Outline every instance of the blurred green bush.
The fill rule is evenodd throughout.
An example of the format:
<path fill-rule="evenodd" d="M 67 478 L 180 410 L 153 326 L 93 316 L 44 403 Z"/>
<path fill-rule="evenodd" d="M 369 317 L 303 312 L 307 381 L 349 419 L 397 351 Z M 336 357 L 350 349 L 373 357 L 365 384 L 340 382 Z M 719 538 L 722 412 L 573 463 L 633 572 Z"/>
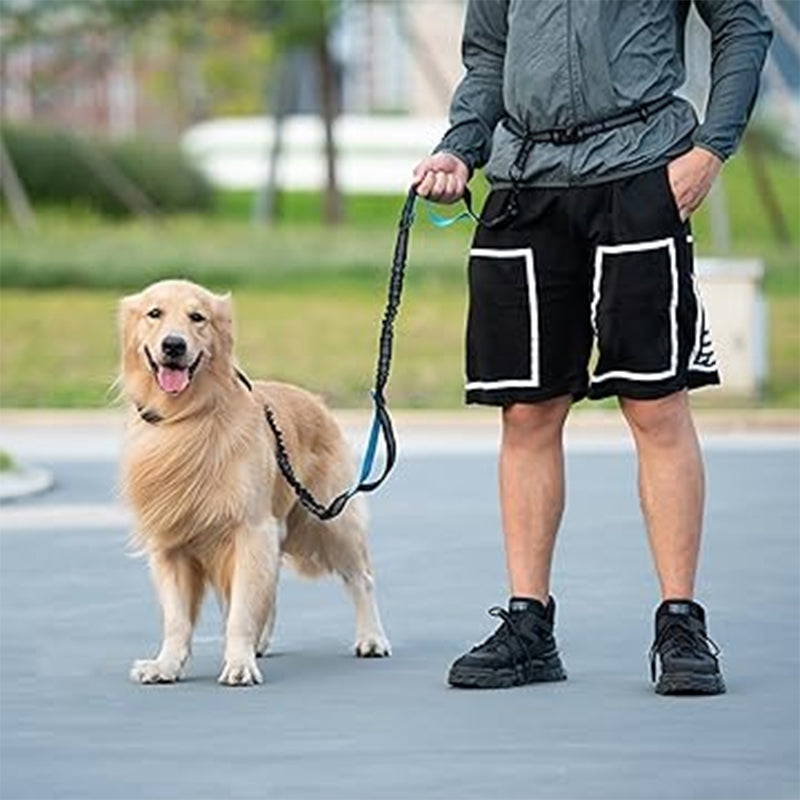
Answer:
<path fill-rule="evenodd" d="M 165 213 L 210 211 L 213 205 L 213 191 L 203 175 L 189 163 L 177 147 L 141 140 L 115 142 L 83 138 L 66 132 L 43 128 L 3 126 L 0 132 L 7 151 L 30 201 L 35 205 L 82 207 L 110 217 L 125 217 L 140 211 Z"/>

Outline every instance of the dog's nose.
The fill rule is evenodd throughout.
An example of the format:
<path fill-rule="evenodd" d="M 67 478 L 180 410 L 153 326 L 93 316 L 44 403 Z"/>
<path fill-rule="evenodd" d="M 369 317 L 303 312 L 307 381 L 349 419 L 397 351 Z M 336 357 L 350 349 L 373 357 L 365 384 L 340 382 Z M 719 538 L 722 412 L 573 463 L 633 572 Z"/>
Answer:
<path fill-rule="evenodd" d="M 186 342 L 181 336 L 173 335 L 167 335 L 162 341 L 162 351 L 165 356 L 171 358 L 180 358 L 186 354 L 187 346 Z"/>

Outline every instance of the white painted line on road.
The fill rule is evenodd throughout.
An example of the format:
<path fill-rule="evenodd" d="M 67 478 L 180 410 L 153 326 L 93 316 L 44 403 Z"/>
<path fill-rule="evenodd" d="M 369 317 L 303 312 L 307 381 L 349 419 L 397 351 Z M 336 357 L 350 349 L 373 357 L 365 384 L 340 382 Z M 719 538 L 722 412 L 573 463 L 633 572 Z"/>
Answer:
<path fill-rule="evenodd" d="M 46 530 L 69 529 L 79 528 L 84 529 L 99 529 L 113 527 L 129 527 L 132 520 L 131 514 L 119 504 L 98 504 L 55 504 L 17 505 L 0 507 L 0 532 L 41 529 Z"/>
<path fill-rule="evenodd" d="M 700 443 L 704 450 L 732 451 L 736 450 L 755 451 L 781 451 L 800 450 L 800 434 L 784 433 L 741 432 L 728 433 L 700 434 Z"/>
<path fill-rule="evenodd" d="M 28 428 L 15 429 L 0 424 L 0 445 L 17 458 L 31 464 L 81 463 L 103 461 L 118 462 L 121 451 L 121 435 L 104 427 L 99 430 L 58 428 L 51 430 Z M 398 425 L 396 431 L 400 457 L 495 454 L 500 442 L 499 426 L 432 426 Z M 764 449 L 783 450 L 800 449 L 800 432 L 793 430 L 751 430 L 745 429 L 704 432 L 700 424 L 700 438 L 704 449 L 731 450 L 735 449 L 756 450 Z M 564 436 L 567 449 L 574 452 L 627 452 L 633 449 L 631 438 L 625 427 L 621 424 L 612 430 L 591 430 L 568 426 Z M 358 460 L 364 448 L 367 427 L 348 424 L 343 428 Z"/>
<path fill-rule="evenodd" d="M 422 436 L 416 433 L 405 437 L 398 433 L 398 451 L 400 457 L 422 457 L 468 455 L 492 455 L 498 452 L 500 441 L 499 434 L 481 433 L 476 432 L 460 436 L 456 433 Z M 733 451 L 737 450 L 752 451 L 775 450 L 781 451 L 800 450 L 800 435 L 788 433 L 732 432 L 700 434 L 700 442 L 704 451 Z M 630 435 L 624 430 L 618 433 L 599 433 L 571 432 L 567 430 L 565 434 L 565 448 L 568 454 L 634 452 L 634 444 Z"/>

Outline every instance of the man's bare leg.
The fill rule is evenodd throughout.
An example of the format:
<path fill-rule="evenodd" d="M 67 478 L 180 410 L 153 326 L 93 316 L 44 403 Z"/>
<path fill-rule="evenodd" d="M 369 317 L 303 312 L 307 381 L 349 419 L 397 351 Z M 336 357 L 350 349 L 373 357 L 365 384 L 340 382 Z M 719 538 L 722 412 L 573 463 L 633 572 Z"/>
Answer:
<path fill-rule="evenodd" d="M 563 444 L 562 440 L 563 428 L 571 403 L 571 396 L 564 396 L 534 404 L 515 404 L 503 409 L 503 429 L 499 463 L 500 497 L 508 576 L 512 596 L 535 598 L 546 604 L 549 594 L 551 566 L 557 531 L 563 513 L 565 498 Z"/>
<path fill-rule="evenodd" d="M 492 608 L 489 613 L 502 619 L 501 625 L 489 638 L 454 661 L 448 673 L 448 681 L 453 687 L 500 688 L 538 682 L 560 681 L 567 678 L 554 639 L 555 604 L 549 596 L 551 565 L 556 536 L 564 506 L 564 465 L 562 439 L 563 427 L 572 398 L 565 396 L 535 404 L 515 404 L 503 409 L 503 431 L 499 462 L 500 496 L 507 566 L 512 597 L 508 609 Z"/>
<path fill-rule="evenodd" d="M 639 493 L 650 545 L 659 582 L 662 598 L 693 598 L 699 556 L 704 500 L 704 473 L 701 453 L 689 406 L 687 391 L 682 391 L 660 399 L 644 400 L 621 399 L 620 403 L 635 440 L 639 464 Z"/>

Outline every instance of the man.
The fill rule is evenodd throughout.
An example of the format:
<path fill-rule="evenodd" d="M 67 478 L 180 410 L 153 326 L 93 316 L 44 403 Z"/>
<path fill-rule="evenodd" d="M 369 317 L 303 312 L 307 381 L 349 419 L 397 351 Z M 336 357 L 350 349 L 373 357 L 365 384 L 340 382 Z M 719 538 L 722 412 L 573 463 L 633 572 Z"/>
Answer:
<path fill-rule="evenodd" d="M 493 688 L 566 678 L 553 635 L 555 605 L 550 593 L 551 560 L 564 505 L 563 428 L 572 401 L 616 396 L 636 443 L 640 499 L 662 600 L 656 612 L 651 667 L 659 694 L 724 693 L 716 647 L 707 636 L 704 610 L 694 599 L 704 500 L 704 468 L 687 398 L 688 389 L 720 382 L 693 271 L 689 217 L 706 196 L 723 161 L 736 150 L 752 108 L 771 30 L 759 0 L 695 0 L 695 6 L 711 33 L 711 89 L 702 125 L 688 102 L 673 95 L 684 81 L 683 38 L 689 3 L 670 0 L 469 0 L 463 37 L 465 74 L 451 101 L 451 126 L 434 152 L 413 170 L 418 194 L 445 203 L 461 198 L 473 170 L 484 165 L 491 188 L 469 258 L 470 303 L 467 336 L 467 402 L 502 407 L 502 439 L 499 463 L 501 512 L 511 597 L 508 608 L 491 609 L 502 621 L 493 635 L 454 662 L 447 677 L 452 686 Z M 590 378 L 587 372 L 593 341 L 598 355 Z"/>

